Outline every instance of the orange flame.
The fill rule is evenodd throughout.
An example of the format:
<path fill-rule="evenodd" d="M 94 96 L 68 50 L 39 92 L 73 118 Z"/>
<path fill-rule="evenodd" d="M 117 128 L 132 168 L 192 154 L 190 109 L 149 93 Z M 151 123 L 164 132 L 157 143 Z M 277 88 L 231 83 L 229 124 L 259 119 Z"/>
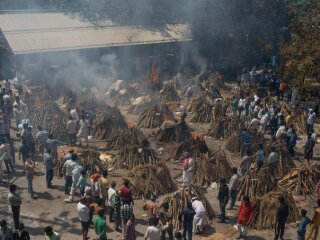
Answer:
<path fill-rule="evenodd" d="M 195 140 L 200 140 L 202 136 L 201 135 L 201 134 L 197 132 L 193 132 L 192 134 L 192 138 Z"/>
<path fill-rule="evenodd" d="M 134 129 L 136 127 L 136 123 L 132 120 L 129 119 L 128 121 L 128 125 L 130 129 Z"/>

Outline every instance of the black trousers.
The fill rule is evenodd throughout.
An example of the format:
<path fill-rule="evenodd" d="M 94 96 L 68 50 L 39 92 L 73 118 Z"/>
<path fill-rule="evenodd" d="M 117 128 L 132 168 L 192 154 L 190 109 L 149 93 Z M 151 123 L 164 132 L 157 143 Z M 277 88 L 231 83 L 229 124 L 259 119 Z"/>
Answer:
<path fill-rule="evenodd" d="M 285 229 L 285 221 L 279 221 L 276 223 L 275 234 L 275 240 L 277 240 L 280 236 L 280 239 L 283 239 L 283 237 Z"/>
<path fill-rule="evenodd" d="M 53 169 L 49 170 L 46 172 L 46 179 L 47 187 L 51 187 L 52 183 L 51 183 L 53 179 Z"/>
<path fill-rule="evenodd" d="M 19 227 L 19 222 L 20 210 L 20 206 L 11 206 L 12 213 L 15 227 L 15 229 L 18 229 Z"/>
<path fill-rule="evenodd" d="M 191 223 L 189 224 L 183 224 L 183 238 L 184 240 L 189 239 L 187 240 L 192 240 L 192 236 L 193 224 Z M 188 237 L 189 238 L 186 238 L 186 234 Z"/>

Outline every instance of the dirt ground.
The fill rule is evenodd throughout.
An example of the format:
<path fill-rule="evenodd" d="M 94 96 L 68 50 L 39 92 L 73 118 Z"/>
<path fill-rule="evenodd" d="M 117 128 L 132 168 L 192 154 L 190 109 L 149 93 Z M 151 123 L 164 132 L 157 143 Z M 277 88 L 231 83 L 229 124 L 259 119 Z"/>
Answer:
<path fill-rule="evenodd" d="M 65 197 L 63 188 L 64 179 L 53 178 L 53 189 L 46 189 L 44 170 L 44 166 L 41 162 L 37 166 L 38 177 L 34 181 L 34 189 L 38 196 L 38 199 L 31 199 L 27 191 L 27 184 L 23 169 L 22 161 L 18 161 L 18 156 L 16 156 L 16 163 L 17 173 L 9 181 L 17 185 L 23 199 L 20 218 L 32 236 L 31 239 L 44 239 L 43 230 L 47 225 L 51 225 L 55 231 L 59 232 L 63 240 L 77 240 L 81 239 L 80 224 L 76 210 L 76 203 L 64 203 Z M 224 224 L 217 223 L 216 219 L 211 223 L 207 225 L 204 236 L 209 236 L 215 233 L 229 233 L 223 237 L 215 239 L 234 239 L 236 232 L 232 224 L 232 218 L 236 211 L 227 211 L 227 214 L 230 218 L 230 223 Z M 147 220 L 142 209 L 144 202 L 136 199 L 134 209 L 136 217 L 136 228 L 138 239 L 144 239 L 143 236 L 147 227 Z M 7 188 L 8 184 L 3 182 L 0 187 L 0 218 L 4 217 L 11 224 L 13 224 L 7 197 L 8 192 Z M 315 201 L 315 197 L 295 197 L 299 208 L 307 208 L 309 217 L 312 217 Z M 274 234 L 273 230 L 269 230 L 261 231 L 251 230 L 247 239 L 256 240 L 268 240 L 273 239 Z M 172 145 L 158 145 L 152 136 L 155 130 L 143 129 L 144 134 L 149 137 L 155 149 L 162 147 L 166 149 L 165 153 L 161 158 L 166 159 L 173 148 Z M 206 195 L 216 213 L 219 213 L 218 203 L 216 199 L 217 194 L 217 190 L 208 189 Z M 209 124 L 193 124 L 188 121 L 191 117 L 191 113 L 186 120 L 193 131 L 202 132 L 208 128 Z M 121 179 L 120 176 L 125 172 L 122 170 L 115 170 L 110 173 L 109 180 L 117 182 L 120 188 Z M 291 225 L 287 225 L 285 239 L 296 239 L 296 228 Z M 210 138 L 205 138 L 210 149 L 216 149 L 219 145 L 223 147 L 224 142 Z M 116 240 L 121 239 L 121 235 L 113 230 L 113 226 L 109 226 L 108 239 L 112 239 Z M 171 161 L 167 163 L 172 171 L 172 175 L 175 175 L 181 167 L 177 162 Z M 240 159 L 239 155 L 233 155 L 226 151 L 228 157 L 236 166 L 240 166 Z M 301 157 L 302 149 L 306 136 L 301 136 L 297 145 L 298 156 Z M 125 113 L 125 107 L 120 107 L 121 111 L 125 115 L 127 119 L 136 119 L 136 117 Z M 319 157 L 319 143 L 315 148 L 315 156 Z M 95 235 L 93 228 L 88 235 L 93 239 Z M 194 236 L 194 240 L 200 240 L 203 236 Z M 298 157 L 295 163 L 300 164 L 300 158 Z M 19 143 L 17 139 L 15 144 L 18 149 Z M 161 202 L 161 197 L 156 202 Z M 13 131 L 11 135 L 16 135 Z"/>

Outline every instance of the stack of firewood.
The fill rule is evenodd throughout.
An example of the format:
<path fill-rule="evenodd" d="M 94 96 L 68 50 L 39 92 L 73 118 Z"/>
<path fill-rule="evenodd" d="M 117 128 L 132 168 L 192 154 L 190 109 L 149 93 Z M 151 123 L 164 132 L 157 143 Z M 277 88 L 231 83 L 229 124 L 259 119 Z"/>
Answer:
<path fill-rule="evenodd" d="M 175 82 L 173 81 L 168 81 L 164 83 L 162 88 L 160 92 L 160 96 L 163 101 L 168 102 L 172 102 L 170 101 L 176 102 L 180 101 L 180 98 L 178 94 L 175 86 Z"/>
<path fill-rule="evenodd" d="M 285 203 L 289 206 L 289 215 L 287 219 L 287 223 L 293 223 L 301 218 L 298 209 L 292 196 L 286 193 L 273 191 L 268 193 L 267 193 L 262 197 L 255 202 L 256 208 L 254 214 L 254 218 L 252 224 L 253 227 L 258 230 L 267 229 L 272 229 L 276 226 L 276 222 L 277 210 L 279 206 L 278 197 L 282 195 L 285 199 Z"/>
<path fill-rule="evenodd" d="M 115 107 L 106 106 L 104 112 L 99 113 L 95 119 L 94 124 L 94 129 L 93 136 L 97 139 L 102 140 L 106 140 L 110 138 L 113 134 L 119 130 L 129 129 L 128 128 L 128 126 L 123 115 L 121 113 L 119 109 Z"/>
<path fill-rule="evenodd" d="M 291 169 L 291 171 L 281 179 L 278 183 L 279 188 L 290 193 L 296 194 L 299 195 L 305 195 L 312 194 L 316 196 L 316 192 L 315 191 L 318 179 L 320 175 L 320 165 L 313 163 L 314 164 L 303 163 L 301 166 Z"/>
<path fill-rule="evenodd" d="M 249 196 L 251 200 L 261 197 L 265 194 L 269 192 L 269 191 L 276 190 L 276 181 L 272 176 L 268 167 L 264 167 L 259 170 L 257 168 L 256 164 L 255 164 L 251 166 L 251 167 L 244 177 L 241 180 L 237 195 L 239 200 L 241 200 L 243 196 Z"/>
<path fill-rule="evenodd" d="M 189 138 L 180 143 L 179 144 L 175 150 L 173 155 L 175 159 L 179 159 L 182 155 L 185 152 L 189 152 L 190 156 L 192 156 L 192 158 L 199 158 L 201 157 L 200 150 L 201 145 L 204 145 L 204 147 L 207 147 L 207 145 L 203 138 L 200 135 L 192 134 L 192 137 Z"/>
<path fill-rule="evenodd" d="M 130 128 L 119 129 L 113 132 L 109 139 L 106 140 L 106 148 L 110 149 L 117 150 L 121 148 L 126 145 L 139 145 L 145 137 L 142 132 L 138 129 L 134 127 L 130 127 Z"/>
<path fill-rule="evenodd" d="M 176 229 L 181 229 L 182 223 L 178 221 L 179 217 L 179 216 L 186 207 L 188 201 L 192 201 L 190 200 L 194 197 L 197 197 L 204 205 L 206 209 L 206 213 L 207 219 L 210 223 L 212 221 L 215 216 L 215 214 L 212 208 L 204 194 L 203 190 L 200 189 L 195 187 L 190 187 L 190 189 L 188 190 L 183 189 L 174 193 L 170 195 L 164 199 L 163 203 L 169 203 L 169 211 L 172 215 L 173 217 L 172 221 L 173 223 L 173 227 Z"/>
<path fill-rule="evenodd" d="M 224 117 L 219 117 L 214 120 L 211 124 L 206 134 L 208 136 L 215 137 L 213 138 L 220 139 L 224 139 L 228 138 L 231 134 L 236 132 L 240 132 L 240 129 L 242 129 L 244 125 L 244 122 L 240 120 L 237 116 L 228 116 Z"/>
<path fill-rule="evenodd" d="M 219 182 L 220 178 L 224 178 L 228 181 L 229 181 L 232 175 L 232 166 L 229 162 L 224 151 L 220 148 L 217 151 L 213 152 L 209 152 L 208 157 L 205 157 L 197 158 L 195 162 L 196 162 L 196 168 L 193 180 L 193 183 L 200 186 L 207 185 L 207 186 L 212 182 Z"/>
<path fill-rule="evenodd" d="M 306 133 L 307 117 L 307 112 L 301 109 L 294 109 L 287 103 L 283 101 L 283 102 L 280 103 L 281 110 L 286 117 L 289 113 L 290 112 L 293 117 L 293 124 L 295 131 L 296 129 L 297 134 L 304 134 Z"/>
<path fill-rule="evenodd" d="M 152 196 L 158 196 L 170 193 L 176 190 L 177 188 L 173 181 L 169 170 L 165 163 L 161 162 L 157 164 L 153 164 L 141 165 L 137 166 L 130 171 L 126 177 L 131 183 L 133 187 L 133 192 L 135 196 L 145 198 L 149 198 Z"/>
<path fill-rule="evenodd" d="M 178 123 L 165 121 L 160 128 L 157 133 L 157 140 L 160 142 L 165 142 L 169 143 L 174 142 L 180 142 L 190 138 L 191 134 L 190 130 L 188 126 L 184 120 L 183 120 Z"/>

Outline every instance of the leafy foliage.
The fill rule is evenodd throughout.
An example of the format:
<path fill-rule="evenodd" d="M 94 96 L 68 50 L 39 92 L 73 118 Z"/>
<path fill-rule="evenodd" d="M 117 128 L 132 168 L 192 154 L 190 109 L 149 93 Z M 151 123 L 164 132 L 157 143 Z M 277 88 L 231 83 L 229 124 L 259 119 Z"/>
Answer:
<path fill-rule="evenodd" d="M 309 88 L 313 86 L 317 83 L 319 88 L 320 70 L 320 2 L 317 0 L 306 1 L 307 6 L 301 6 L 302 2 L 301 0 L 299 5 L 291 5 L 291 8 L 295 16 L 292 22 L 291 40 L 287 42 L 283 42 L 281 51 L 284 67 L 284 77 L 287 81 L 300 88 Z M 301 8 L 306 10 L 301 12 Z"/>

